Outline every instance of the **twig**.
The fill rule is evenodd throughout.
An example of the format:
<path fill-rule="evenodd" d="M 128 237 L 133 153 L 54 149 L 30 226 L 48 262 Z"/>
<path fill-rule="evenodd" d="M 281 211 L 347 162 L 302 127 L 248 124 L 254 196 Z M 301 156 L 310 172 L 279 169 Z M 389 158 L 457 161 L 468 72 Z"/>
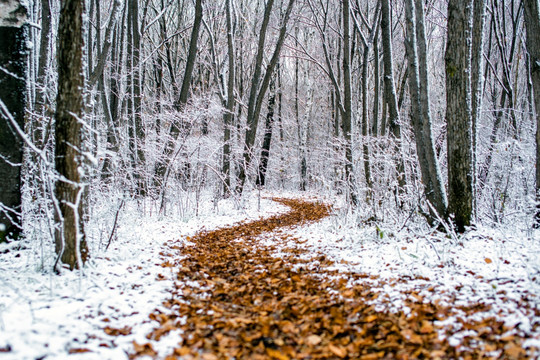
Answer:
<path fill-rule="evenodd" d="M 118 218 L 120 211 L 124 204 L 125 200 L 123 198 L 116 213 L 113 225 L 109 239 L 105 250 L 107 250 L 111 243 L 116 230 Z"/>

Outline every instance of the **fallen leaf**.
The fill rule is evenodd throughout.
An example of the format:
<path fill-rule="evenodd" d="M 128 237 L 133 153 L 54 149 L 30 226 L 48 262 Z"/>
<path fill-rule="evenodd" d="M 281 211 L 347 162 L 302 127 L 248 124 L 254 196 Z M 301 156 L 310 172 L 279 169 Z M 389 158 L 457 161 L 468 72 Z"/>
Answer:
<path fill-rule="evenodd" d="M 338 346 L 332 345 L 334 344 L 329 344 L 328 348 L 333 354 L 341 358 L 345 358 L 347 355 L 347 350 L 344 348 Z"/>
<path fill-rule="evenodd" d="M 70 354 L 84 353 L 93 352 L 89 349 L 85 348 L 72 348 L 68 350 L 69 355 Z"/>
<path fill-rule="evenodd" d="M 310 345 L 315 346 L 321 343 L 322 339 L 317 335 L 311 335 L 306 338 L 306 342 Z"/>
<path fill-rule="evenodd" d="M 275 359 L 282 360 L 290 360 L 290 359 L 287 355 L 276 349 L 266 348 L 266 351 L 267 355 Z"/>

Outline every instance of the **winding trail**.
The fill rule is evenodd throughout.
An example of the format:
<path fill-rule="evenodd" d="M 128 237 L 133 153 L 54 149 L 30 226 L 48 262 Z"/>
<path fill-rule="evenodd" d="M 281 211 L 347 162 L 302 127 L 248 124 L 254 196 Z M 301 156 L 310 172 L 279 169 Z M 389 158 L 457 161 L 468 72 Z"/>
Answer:
<path fill-rule="evenodd" d="M 292 238 L 279 229 L 288 229 L 321 220 L 330 215 L 330 207 L 322 203 L 288 199 L 272 199 L 291 208 L 288 213 L 212 231 L 203 231 L 188 239 L 194 246 L 172 247 L 182 253 L 180 260 L 161 265 L 178 268 L 178 280 L 170 298 L 164 304 L 168 312 L 155 312 L 149 316 L 158 324 L 147 337 L 155 342 L 172 330 L 181 329 L 183 339 L 166 359 L 279 359 L 407 359 L 488 358 L 493 349 L 513 349 L 514 353 L 506 358 L 526 359 L 526 353 L 514 350 L 515 339 L 499 339 L 504 326 L 496 319 L 484 319 L 478 326 L 489 330 L 479 333 L 483 346 L 472 348 L 466 346 L 454 347 L 439 336 L 440 329 L 433 322 L 445 318 L 450 309 L 431 303 L 424 303 L 421 298 L 406 304 L 413 312 L 377 312 L 369 302 L 378 296 L 367 282 L 361 281 L 366 275 L 353 273 L 339 276 L 338 272 L 327 269 L 333 263 L 318 253 L 313 259 L 300 258 L 299 250 L 279 248 L 279 243 Z M 142 355 L 156 356 L 151 343 L 143 344 L 134 343 L 133 359 Z M 282 253 L 279 257 L 274 254 L 278 247 Z"/>

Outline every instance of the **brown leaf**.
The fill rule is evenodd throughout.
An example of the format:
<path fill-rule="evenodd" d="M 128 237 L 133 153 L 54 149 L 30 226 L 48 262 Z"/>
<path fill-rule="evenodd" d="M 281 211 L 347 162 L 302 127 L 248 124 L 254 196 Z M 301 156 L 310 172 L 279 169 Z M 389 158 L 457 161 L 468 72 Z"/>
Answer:
<path fill-rule="evenodd" d="M 126 326 L 122 328 L 115 328 L 108 326 L 107 325 L 104 329 L 104 331 L 107 335 L 114 336 L 124 335 L 125 336 L 131 334 L 132 328 L 128 326 Z"/>
<path fill-rule="evenodd" d="M 370 323 L 376 320 L 377 320 L 377 315 L 373 315 L 375 314 L 371 315 L 370 314 L 367 318 L 366 316 L 365 322 Z"/>
<path fill-rule="evenodd" d="M 218 360 L 219 358 L 215 355 L 211 353 L 204 353 L 203 355 L 202 353 L 201 359 L 204 360 Z"/>
<path fill-rule="evenodd" d="M 434 330 L 432 323 L 428 321 L 424 320 L 422 321 L 422 325 L 420 329 L 420 333 L 425 334 L 432 333 Z"/>
<path fill-rule="evenodd" d="M 153 347 L 150 343 L 140 344 L 139 344 L 135 341 L 133 341 L 133 346 L 136 354 L 139 356 L 147 355 L 153 357 L 153 356 L 157 356 L 157 352 L 153 349 Z"/>
<path fill-rule="evenodd" d="M 267 355 L 275 359 L 282 360 L 290 360 L 290 359 L 287 355 L 283 353 L 280 350 L 276 349 L 266 348 L 266 351 Z"/>
<path fill-rule="evenodd" d="M 341 358 L 345 358 L 347 355 L 347 351 L 345 348 L 333 345 L 334 344 L 329 344 L 328 348 L 333 354 Z"/>
<path fill-rule="evenodd" d="M 84 353 L 93 352 L 89 349 L 85 348 L 72 348 L 68 350 L 69 355 L 70 354 Z"/>

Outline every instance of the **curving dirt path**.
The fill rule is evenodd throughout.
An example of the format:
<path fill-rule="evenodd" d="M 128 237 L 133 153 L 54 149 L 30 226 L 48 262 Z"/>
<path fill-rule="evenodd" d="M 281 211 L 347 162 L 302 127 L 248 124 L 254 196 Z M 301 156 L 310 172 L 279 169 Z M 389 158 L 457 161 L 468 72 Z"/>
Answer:
<path fill-rule="evenodd" d="M 410 314 L 378 312 L 368 303 L 378 295 L 366 282 L 358 281 L 366 275 L 348 274 L 344 277 L 327 269 L 333 263 L 320 254 L 310 261 L 299 259 L 298 250 L 290 250 L 280 257 L 273 255 L 279 243 L 287 237 L 278 229 L 300 226 L 322 219 L 330 214 L 330 207 L 324 204 L 290 199 L 272 199 L 291 208 L 288 213 L 212 231 L 203 231 L 188 239 L 194 245 L 180 248 L 183 258 L 174 263 L 168 262 L 161 266 L 175 266 L 178 270 L 178 281 L 171 298 L 164 304 L 169 311 L 165 313 L 157 312 L 150 315 L 158 324 L 147 338 L 156 341 L 173 330 L 181 329 L 182 340 L 167 359 L 339 359 L 408 359 L 487 358 L 497 349 L 503 349 L 504 358 L 528 358 L 516 339 L 502 339 L 496 335 L 503 332 L 503 324 L 495 319 L 486 319 L 474 326 L 487 329 L 478 336 L 484 345 L 474 348 L 466 346 L 454 347 L 439 338 L 440 329 L 433 322 L 445 318 L 450 309 L 431 303 L 423 303 L 422 299 L 412 300 L 406 305 L 413 310 Z M 135 344 L 132 358 L 144 355 L 156 356 L 151 343 Z M 261 245 L 261 239 L 271 239 L 276 245 Z M 313 271 L 314 260 L 318 268 Z"/>

